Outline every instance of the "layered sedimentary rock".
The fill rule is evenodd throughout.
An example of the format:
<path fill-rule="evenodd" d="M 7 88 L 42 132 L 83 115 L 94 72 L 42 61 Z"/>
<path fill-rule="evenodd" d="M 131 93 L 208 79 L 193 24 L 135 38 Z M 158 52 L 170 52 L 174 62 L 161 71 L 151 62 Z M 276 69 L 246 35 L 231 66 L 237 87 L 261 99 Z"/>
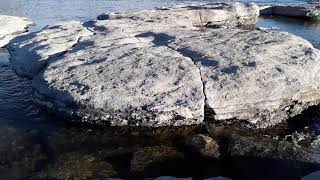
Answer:
<path fill-rule="evenodd" d="M 8 42 L 19 34 L 26 32 L 28 27 L 32 25 L 34 23 L 29 20 L 29 19 L 22 17 L 9 16 L 5 15 L 0 15 L 0 48 L 6 45 Z"/>
<path fill-rule="evenodd" d="M 265 127 L 274 125 L 300 113 L 310 106 L 319 104 L 320 91 L 320 52 L 304 39 L 284 32 L 252 31 L 233 29 L 241 25 L 255 24 L 258 16 L 255 4 L 245 5 L 237 3 L 233 5 L 226 4 L 177 7 L 130 13 L 102 14 L 97 20 L 84 23 L 84 26 L 95 33 L 84 38 L 83 31 L 77 26 L 55 26 L 45 29 L 32 38 L 41 38 L 41 33 L 47 33 L 43 38 L 48 45 L 42 46 L 27 38 L 24 45 L 11 45 L 11 52 L 27 52 L 31 55 L 24 61 L 17 61 L 21 55 L 13 54 L 14 68 L 21 67 L 22 62 L 25 64 L 43 61 L 38 56 L 45 57 L 46 66 L 36 67 L 32 74 L 37 76 L 33 79 L 34 97 L 36 103 L 55 112 L 78 118 L 82 121 L 101 124 L 147 126 L 185 125 L 203 123 L 205 119 L 210 122 L 227 120 L 232 121 L 245 120 L 258 127 Z M 75 37 L 83 37 L 71 48 L 62 43 L 63 35 L 71 36 L 66 32 L 73 32 Z M 45 48 L 52 44 L 63 47 L 52 53 Z M 28 72 L 21 68 L 23 73 Z"/>
<path fill-rule="evenodd" d="M 274 15 L 291 17 L 300 18 L 305 18 L 315 20 L 320 20 L 320 6 L 317 4 L 267 4 L 269 5 L 264 5 L 260 6 L 260 14 L 263 15 Z"/>

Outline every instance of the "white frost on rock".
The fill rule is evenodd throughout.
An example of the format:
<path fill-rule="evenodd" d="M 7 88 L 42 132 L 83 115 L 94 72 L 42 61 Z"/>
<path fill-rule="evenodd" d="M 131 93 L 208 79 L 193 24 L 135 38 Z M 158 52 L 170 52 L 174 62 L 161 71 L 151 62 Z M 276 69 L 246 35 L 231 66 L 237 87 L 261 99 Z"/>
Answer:
<path fill-rule="evenodd" d="M 4 15 L 0 15 L 0 48 L 3 47 L 10 42 L 10 40 L 14 38 L 18 35 L 27 31 L 27 28 L 32 25 L 33 25 L 33 22 L 26 18 L 22 17 L 10 16 Z"/>

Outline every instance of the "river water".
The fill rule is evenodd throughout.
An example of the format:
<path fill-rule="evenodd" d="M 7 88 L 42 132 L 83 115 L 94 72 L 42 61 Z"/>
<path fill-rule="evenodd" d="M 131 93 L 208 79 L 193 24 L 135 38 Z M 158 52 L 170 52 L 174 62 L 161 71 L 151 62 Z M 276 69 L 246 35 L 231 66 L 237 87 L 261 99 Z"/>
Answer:
<path fill-rule="evenodd" d="M 17 76 L 10 67 L 8 52 L 4 49 L 0 49 L 0 171 L 0 179 L 34 179 L 48 177 L 63 177 L 67 174 L 80 174 L 73 168 L 63 166 L 70 166 L 69 162 L 75 166 L 81 168 L 79 164 L 74 164 L 75 158 L 87 163 L 82 175 L 93 174 L 93 176 L 100 173 L 99 177 L 103 177 L 100 172 L 105 170 L 107 165 L 95 166 L 101 162 L 96 158 L 106 146 L 108 150 L 117 148 L 107 144 L 113 135 L 100 135 L 100 131 L 71 125 L 40 110 L 32 104 L 31 87 L 31 81 Z M 59 21 L 76 20 L 84 21 L 92 19 L 105 12 L 114 12 L 144 9 L 150 9 L 154 7 L 167 6 L 178 4 L 208 2 L 199 0 L 192 1 L 174 0 L 0 0 L 0 14 L 28 17 L 37 24 L 29 29 L 36 32 L 45 26 Z M 297 180 L 301 175 L 301 165 L 293 164 L 288 165 L 283 162 L 263 160 L 263 163 L 252 160 L 234 160 L 234 165 L 227 174 L 228 165 L 217 166 L 222 170 L 215 171 L 216 176 L 224 175 L 232 178 L 242 175 L 239 179 L 256 178 L 263 174 L 271 179 L 285 179 L 289 177 Z M 270 28 L 277 27 L 281 31 L 287 31 L 303 37 L 313 43 L 315 47 L 320 47 L 320 24 L 312 23 L 301 20 L 295 20 L 288 18 L 265 17 L 260 19 L 257 26 Z M 305 3 L 305 1 L 293 0 L 255 0 L 251 1 L 245 0 L 245 2 L 294 2 Z M 194 175 L 183 171 L 183 172 L 166 174 L 154 173 L 158 175 L 179 175 L 183 176 Z M 108 160 L 119 164 L 128 162 L 126 155 L 120 157 L 124 159 L 120 163 L 110 157 Z M 126 165 L 120 165 L 119 171 L 126 171 Z M 242 167 L 245 172 L 241 172 L 234 169 Z M 146 144 L 145 140 L 140 140 L 139 143 Z M 170 146 L 170 142 L 164 143 L 160 143 Z M 68 152 L 65 154 L 60 156 L 60 152 Z M 275 172 L 272 167 L 279 168 Z M 99 131 L 96 133 L 92 134 L 92 131 Z M 95 165 L 90 164 L 93 160 Z M 244 164 L 248 168 L 243 168 Z M 43 171 L 45 166 L 47 170 Z M 55 167 L 62 166 L 62 168 Z"/>

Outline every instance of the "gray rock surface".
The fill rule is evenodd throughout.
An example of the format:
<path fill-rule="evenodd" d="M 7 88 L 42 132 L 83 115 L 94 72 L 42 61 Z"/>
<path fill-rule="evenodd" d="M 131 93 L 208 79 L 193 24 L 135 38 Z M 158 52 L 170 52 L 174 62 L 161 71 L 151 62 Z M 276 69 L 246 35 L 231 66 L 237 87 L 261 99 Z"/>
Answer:
<path fill-rule="evenodd" d="M 256 125 L 262 127 L 276 124 L 290 117 L 298 114 L 304 109 L 312 105 L 318 104 L 320 99 L 319 88 L 320 69 L 318 65 L 320 61 L 320 52 L 304 39 L 285 32 L 274 32 L 231 30 L 212 30 L 205 32 L 199 32 L 195 31 L 186 33 L 181 33 L 170 46 L 177 51 L 191 58 L 201 70 L 202 80 L 204 84 L 204 92 L 206 96 L 206 105 L 208 109 L 211 109 L 215 120 L 247 120 Z"/>
<path fill-rule="evenodd" d="M 36 91 L 36 98 L 38 103 L 50 107 L 54 108 L 54 111 L 60 111 L 82 117 L 82 121 L 95 121 L 95 123 L 106 123 L 111 122 L 111 125 L 139 125 L 148 126 L 171 125 L 193 124 L 202 123 L 204 115 L 204 96 L 202 90 L 202 84 L 199 71 L 190 58 L 185 57 L 167 47 L 154 47 L 151 42 L 145 42 L 136 38 L 126 38 L 114 39 L 107 35 L 98 35 L 84 38 L 70 51 L 60 59 L 50 63 L 44 72 L 40 73 L 34 80 L 34 87 Z M 48 98 L 53 100 L 48 102 Z"/>
<path fill-rule="evenodd" d="M 34 24 L 29 19 L 22 17 L 10 16 L 4 15 L 0 15 L 0 48 L 4 46 L 9 43 L 9 41 L 15 37 L 19 34 L 26 32 L 28 27 Z"/>
<path fill-rule="evenodd" d="M 159 29 L 159 27 L 170 28 L 173 26 L 184 26 L 189 28 L 194 26 L 199 27 L 207 26 L 216 27 L 234 27 L 246 25 L 253 25 L 257 22 L 259 14 L 259 7 L 255 4 L 252 3 L 248 4 L 234 3 L 230 4 L 224 3 L 214 3 L 212 4 L 199 5 L 181 6 L 175 6 L 170 8 L 154 10 L 151 10 L 127 13 L 113 13 L 103 14 L 97 17 L 98 20 L 110 20 L 104 25 L 109 27 L 114 25 L 115 23 L 117 27 L 121 27 L 116 23 L 124 23 L 127 29 L 131 27 L 136 31 L 136 24 L 141 24 L 144 32 L 145 28 L 151 26 L 155 29 Z"/>
<path fill-rule="evenodd" d="M 260 6 L 260 14 L 263 15 L 274 15 L 291 17 L 302 18 L 306 18 L 314 20 L 320 20 L 320 6 L 316 4 L 267 4 L 269 5 L 264 5 Z"/>
<path fill-rule="evenodd" d="M 10 46 L 12 52 L 30 53 L 31 61 L 39 62 L 45 59 L 47 67 L 39 73 L 39 66 L 31 66 L 37 76 L 33 80 L 35 102 L 53 111 L 75 117 L 80 117 L 81 121 L 101 124 L 147 126 L 184 125 L 203 123 L 205 113 L 209 122 L 220 120 L 245 120 L 260 128 L 274 125 L 300 113 L 310 106 L 319 104 L 320 52 L 304 39 L 285 32 L 249 31 L 232 28 L 239 25 L 251 24 L 257 17 L 255 10 L 256 5 L 243 5 L 238 3 L 234 5 L 226 5 L 228 10 L 218 5 L 178 7 L 156 10 L 128 13 L 104 14 L 97 20 L 84 23 L 86 27 L 96 34 L 79 39 L 83 34 L 83 30 L 77 31 L 66 23 L 66 29 L 56 26 L 43 30 L 39 34 L 46 32 L 46 36 L 34 35 L 35 39 L 42 38 L 49 46 L 57 45 L 57 50 L 52 53 L 30 39 L 24 40 L 26 48 L 22 45 Z M 71 49 L 61 42 L 69 31 L 77 41 L 73 41 L 72 45 L 77 44 Z M 210 14 L 205 16 L 210 20 L 193 21 L 194 14 L 200 15 L 202 11 Z M 230 27 L 217 29 L 203 28 L 209 23 L 223 22 L 220 27 Z M 15 60 L 18 56 L 13 53 L 13 67 L 22 67 L 20 61 Z M 240 17 L 239 14 L 251 14 L 247 20 L 242 21 L 246 15 Z M 232 10 L 241 8 L 236 16 Z M 237 17 L 237 24 L 229 17 Z M 219 19 L 221 17 L 228 17 L 226 21 Z"/>
<path fill-rule="evenodd" d="M 11 56 L 11 63 L 17 73 L 17 74 L 28 77 L 32 77 L 38 73 L 41 69 L 45 67 L 49 57 L 53 58 L 58 56 L 75 45 L 81 37 L 86 36 L 92 35 L 93 33 L 82 26 L 80 22 L 76 21 L 72 21 L 65 23 L 59 23 L 55 25 L 46 27 L 40 32 L 31 33 L 21 36 L 17 37 L 13 39 L 8 48 L 10 52 Z"/>

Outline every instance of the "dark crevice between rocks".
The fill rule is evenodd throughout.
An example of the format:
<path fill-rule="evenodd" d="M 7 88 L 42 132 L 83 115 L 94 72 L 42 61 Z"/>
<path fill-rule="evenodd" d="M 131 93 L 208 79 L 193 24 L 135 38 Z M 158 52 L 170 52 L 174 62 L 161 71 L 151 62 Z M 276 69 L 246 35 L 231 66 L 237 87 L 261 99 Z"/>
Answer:
<path fill-rule="evenodd" d="M 197 67 L 199 72 L 202 84 L 202 90 L 204 97 L 204 121 L 207 122 L 213 122 L 215 118 L 214 117 L 216 114 L 213 108 L 209 107 L 209 106 L 207 103 L 207 97 L 205 89 L 206 83 L 203 79 L 201 68 L 197 65 L 197 61 L 198 62 L 205 66 L 218 66 L 219 64 L 219 62 L 212 59 L 206 57 L 199 53 L 186 48 L 177 48 L 179 49 L 174 48 L 169 45 L 167 47 L 179 53 L 185 57 L 190 58 L 194 64 L 195 67 Z M 200 60 L 199 58 L 200 56 Z"/>
<path fill-rule="evenodd" d="M 150 37 L 151 35 L 155 39 L 151 42 L 156 46 L 165 46 L 170 49 L 177 52 L 183 56 L 189 58 L 193 62 L 195 67 L 198 69 L 203 87 L 202 90 L 204 97 L 205 97 L 204 102 L 205 107 L 204 108 L 204 119 L 206 120 L 210 120 L 210 121 L 214 120 L 214 116 L 215 114 L 214 110 L 207 105 L 207 97 L 205 91 L 205 84 L 206 84 L 202 77 L 201 70 L 199 66 L 195 63 L 199 62 L 203 65 L 208 66 L 218 66 L 219 63 L 216 61 L 205 57 L 199 53 L 186 48 L 179 48 L 177 49 L 171 46 L 170 47 L 170 43 L 174 42 L 175 38 L 174 36 L 171 36 L 165 33 L 163 33 L 146 32 L 135 36 L 135 37 L 139 38 L 140 37 Z M 199 59 L 197 58 L 202 57 Z"/>

